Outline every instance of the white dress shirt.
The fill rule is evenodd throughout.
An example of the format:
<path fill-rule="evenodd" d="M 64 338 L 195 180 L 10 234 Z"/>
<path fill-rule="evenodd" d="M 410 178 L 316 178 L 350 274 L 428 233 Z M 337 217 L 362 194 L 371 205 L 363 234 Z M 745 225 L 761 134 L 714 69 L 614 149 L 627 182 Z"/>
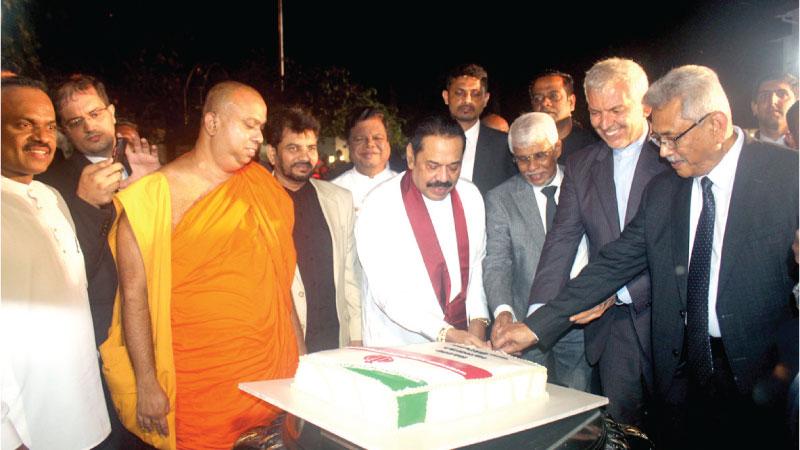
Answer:
<path fill-rule="evenodd" d="M 100 379 L 99 366 L 89 305 L 83 256 L 63 199 L 55 190 L 37 181 L 25 185 L 2 176 L 2 302 L 0 306 L 0 366 L 2 370 L 2 426 L 0 447 L 12 449 L 22 444 L 33 449 L 89 449 L 100 443 L 111 431 Z"/>
<path fill-rule="evenodd" d="M 447 325 L 437 295 L 433 288 L 403 203 L 400 187 L 402 173 L 375 188 L 366 198 L 355 226 L 357 251 L 363 271 L 363 344 L 370 346 L 391 346 L 434 341 L 440 330 Z M 459 180 L 456 186 L 464 210 L 468 233 L 470 270 L 466 292 L 466 319 L 489 318 L 487 302 L 483 287 L 482 262 L 486 250 L 484 202 L 478 190 L 470 181 Z M 461 291 L 461 273 L 459 264 L 450 196 L 441 201 L 425 200 L 450 277 L 451 285 L 450 301 Z"/>
<path fill-rule="evenodd" d="M 734 127 L 737 138 L 734 144 L 718 163 L 706 176 L 711 180 L 715 206 L 714 231 L 709 272 L 708 305 L 709 327 L 709 335 L 716 337 L 721 337 L 720 329 L 716 309 L 720 262 L 732 190 L 739 158 L 744 140 L 744 133 L 738 127 Z M 692 252 L 697 227 L 702 209 L 703 201 L 701 180 L 704 176 L 694 177 L 692 189 L 690 211 L 689 256 Z"/>
<path fill-rule="evenodd" d="M 386 168 L 373 177 L 366 176 L 357 171 L 355 167 L 344 172 L 332 181 L 332 183 L 349 190 L 352 194 L 353 198 L 353 203 L 356 215 L 359 213 L 364 199 L 371 190 L 383 182 L 395 176 L 397 173 L 390 169 L 387 162 Z"/>
<path fill-rule="evenodd" d="M 480 122 L 479 120 L 471 127 L 465 131 L 466 140 L 464 154 L 463 154 L 460 177 L 472 181 L 473 175 L 477 144 L 480 128 Z"/>
<path fill-rule="evenodd" d="M 645 126 L 641 135 L 636 141 L 621 149 L 612 149 L 613 155 L 614 179 L 620 231 L 624 230 L 628 202 L 636 167 L 645 141 L 649 133 L 649 128 Z M 632 299 L 626 285 L 617 291 L 617 304 L 632 304 Z"/>

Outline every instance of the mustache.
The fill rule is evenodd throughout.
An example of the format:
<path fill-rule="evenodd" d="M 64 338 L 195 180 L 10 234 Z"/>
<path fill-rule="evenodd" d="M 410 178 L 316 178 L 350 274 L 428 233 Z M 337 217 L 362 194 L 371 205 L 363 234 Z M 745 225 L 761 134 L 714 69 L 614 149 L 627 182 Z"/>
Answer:
<path fill-rule="evenodd" d="M 313 168 L 309 161 L 305 161 L 303 162 L 296 162 L 291 165 L 292 168 L 297 167 Z"/>
<path fill-rule="evenodd" d="M 48 152 L 52 150 L 50 146 L 46 143 L 41 141 L 33 141 L 25 144 L 23 148 L 24 151 L 30 151 L 36 149 L 46 149 Z"/>
<path fill-rule="evenodd" d="M 448 181 L 431 181 L 433 182 L 429 182 L 425 185 L 429 188 L 449 188 L 453 186 L 453 183 Z"/>

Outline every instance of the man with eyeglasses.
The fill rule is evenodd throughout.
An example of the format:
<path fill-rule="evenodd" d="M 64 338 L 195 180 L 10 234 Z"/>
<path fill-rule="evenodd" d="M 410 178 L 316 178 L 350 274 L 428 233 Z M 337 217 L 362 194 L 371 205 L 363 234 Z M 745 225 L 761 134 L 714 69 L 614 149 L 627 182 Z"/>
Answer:
<path fill-rule="evenodd" d="M 653 108 L 652 120 L 653 134 L 673 170 L 660 174 L 648 185 L 639 210 L 617 240 L 605 246 L 600 256 L 594 260 L 551 301 L 518 327 L 499 339 L 497 346 L 512 351 L 539 341 L 547 345 L 571 324 L 570 315 L 593 305 L 643 271 L 651 273 L 654 379 L 654 393 L 661 407 L 655 421 L 661 428 L 656 441 L 659 448 L 706 448 L 711 441 L 718 448 L 788 448 L 797 442 L 780 441 L 782 420 L 769 414 L 769 406 L 755 404 L 764 399 L 756 388 L 757 378 L 769 367 L 771 350 L 776 343 L 776 330 L 787 321 L 795 320 L 789 306 L 798 270 L 791 249 L 798 225 L 798 156 L 795 151 L 747 141 L 742 130 L 732 125 L 730 105 L 716 74 L 707 67 L 690 65 L 673 69 L 649 89 L 644 101 Z"/>
<path fill-rule="evenodd" d="M 516 171 L 507 146 L 507 134 L 493 129 L 482 124 L 479 119 L 490 98 L 488 90 L 488 75 L 485 69 L 475 64 L 466 64 L 452 69 L 447 76 L 446 86 L 442 93 L 442 97 L 449 110 L 451 117 L 457 121 L 466 134 L 466 146 L 464 152 L 461 171 L 461 177 L 473 182 L 483 195 L 512 176 Z"/>
<path fill-rule="evenodd" d="M 529 92 L 533 111 L 547 113 L 555 120 L 562 147 L 561 155 L 558 160 L 559 164 L 564 164 L 567 158 L 578 150 L 597 141 L 597 137 L 592 132 L 585 129 L 577 121 L 572 118 L 572 113 L 575 109 L 576 99 L 574 92 L 574 85 L 572 76 L 566 73 L 558 71 L 546 71 L 536 76 L 529 86 Z"/>
<path fill-rule="evenodd" d="M 648 86 L 647 76 L 640 66 L 630 59 L 610 58 L 597 63 L 587 72 L 584 83 L 591 123 L 602 140 L 583 149 L 567 161 L 553 231 L 547 235 L 529 299 L 530 304 L 549 303 L 568 279 L 576 250 L 585 234 L 589 243 L 589 262 L 598 257 L 603 246 L 617 238 L 636 212 L 644 188 L 653 176 L 668 168 L 659 157 L 657 147 L 648 140 L 647 108 L 641 103 Z M 585 350 L 588 361 L 598 369 L 602 394 L 609 398 L 608 410 L 613 418 L 621 423 L 642 426 L 644 419 L 646 385 L 650 384 L 650 276 L 644 271 L 624 286 L 604 304 L 609 310 L 593 321 L 596 313 L 589 313 L 577 323 L 585 324 Z"/>
<path fill-rule="evenodd" d="M 551 230 L 557 206 L 558 192 L 563 179 L 563 168 L 557 164 L 561 148 L 556 126 L 551 116 L 544 113 L 533 112 L 522 115 L 513 122 L 509 134 L 508 141 L 520 173 L 487 193 L 486 198 L 487 226 L 487 247 L 483 275 L 488 304 L 495 318 L 491 336 L 496 339 L 499 330 L 507 324 L 523 320 L 542 304 L 528 305 L 528 299 L 546 234 Z M 589 392 L 592 370 L 585 358 L 583 329 L 576 327 L 566 333 L 548 352 L 534 347 L 523 354 L 525 358 L 548 367 L 548 381 L 564 386 Z M 572 277 L 589 262 L 585 238 L 580 244 L 570 271 Z"/>
<path fill-rule="evenodd" d="M 778 75 L 772 74 L 760 79 L 756 86 L 751 103 L 751 110 L 758 123 L 758 129 L 746 131 L 753 138 L 762 142 L 789 147 L 787 140 L 788 128 L 786 116 L 789 109 L 797 100 L 798 80 L 794 75 L 786 73 Z"/>
<path fill-rule="evenodd" d="M 268 147 L 267 155 L 275 176 L 293 201 L 295 221 L 292 234 L 297 255 L 297 267 L 292 287 L 292 294 L 308 352 L 313 352 L 361 344 L 361 284 L 355 271 L 356 258 L 353 231 L 355 219 L 351 192 L 332 183 L 312 178 L 313 169 L 318 161 L 317 143 L 320 125 L 316 118 L 301 108 L 293 107 L 272 114 L 266 132 Z"/>
<path fill-rule="evenodd" d="M 357 215 L 365 197 L 372 188 L 396 175 L 389 165 L 391 150 L 384 114 L 380 108 L 370 107 L 357 107 L 352 110 L 347 118 L 346 128 L 348 135 L 347 141 L 354 167 L 346 171 L 331 182 L 348 190 L 352 193 L 355 210 Z"/>
<path fill-rule="evenodd" d="M 128 142 L 126 152 L 128 167 L 111 159 L 116 140 L 115 131 L 115 106 L 109 102 L 103 83 L 91 76 L 75 74 L 58 87 L 53 96 L 60 127 L 75 150 L 69 159 L 56 159 L 46 172 L 38 175 L 36 179 L 57 189 L 67 204 L 76 227 L 76 231 L 83 253 L 88 285 L 89 298 L 95 332 L 95 339 L 98 346 L 107 339 L 118 281 L 116 268 L 107 239 L 110 227 L 115 217 L 114 209 L 111 203 L 114 194 L 135 180 L 157 169 L 159 165 L 155 146 L 150 146 L 145 139 Z M 112 424 L 111 441 L 130 437 L 118 421 L 105 388 Z"/>

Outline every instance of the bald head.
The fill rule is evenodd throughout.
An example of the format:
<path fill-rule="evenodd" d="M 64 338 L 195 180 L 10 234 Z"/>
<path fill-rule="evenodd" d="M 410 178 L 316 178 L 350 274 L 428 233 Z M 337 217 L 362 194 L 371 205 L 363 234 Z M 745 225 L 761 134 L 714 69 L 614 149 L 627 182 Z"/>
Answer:
<path fill-rule="evenodd" d="M 206 98 L 203 109 L 203 114 L 210 112 L 218 112 L 223 111 L 228 104 L 233 103 L 250 100 L 248 98 L 256 97 L 264 102 L 260 94 L 253 88 L 245 84 L 233 81 L 226 81 L 217 84 L 210 90 Z"/>
<path fill-rule="evenodd" d="M 501 116 L 497 114 L 491 113 L 481 119 L 482 124 L 490 128 L 503 132 L 509 132 L 509 125 L 507 121 Z"/>
<path fill-rule="evenodd" d="M 204 107 L 203 120 L 196 148 L 207 149 L 224 171 L 236 170 L 250 162 L 257 153 L 263 140 L 262 131 L 267 119 L 267 106 L 260 94 L 253 88 L 241 83 L 228 81 L 215 85 L 209 92 Z"/>

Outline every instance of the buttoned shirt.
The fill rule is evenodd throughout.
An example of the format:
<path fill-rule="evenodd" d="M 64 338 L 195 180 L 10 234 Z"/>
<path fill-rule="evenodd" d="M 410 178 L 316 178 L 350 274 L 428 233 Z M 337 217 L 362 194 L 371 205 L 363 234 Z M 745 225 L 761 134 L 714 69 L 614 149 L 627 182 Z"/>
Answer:
<path fill-rule="evenodd" d="M 87 284 L 83 256 L 65 203 L 55 190 L 37 181 L 26 184 L 2 177 L 2 290 L 0 321 L 0 366 L 2 370 L 2 427 L 0 448 L 15 448 L 24 443 L 28 448 L 65 449 L 86 449 L 98 445 L 111 431 L 102 389 L 87 291 Z"/>
<path fill-rule="evenodd" d="M 738 127 L 734 127 L 737 138 L 734 144 L 715 167 L 706 175 L 694 177 L 691 196 L 690 211 L 689 256 L 692 251 L 697 227 L 703 204 L 701 179 L 706 176 L 711 180 L 715 206 L 714 229 L 711 258 L 709 270 L 708 306 L 709 326 L 709 334 L 714 337 L 721 337 L 716 308 L 720 265 L 723 241 L 737 166 L 744 140 L 744 133 Z"/>
<path fill-rule="evenodd" d="M 635 173 L 636 166 L 646 138 L 650 134 L 646 125 L 641 135 L 636 141 L 625 147 L 620 149 L 612 149 L 613 155 L 615 189 L 618 211 L 620 231 L 624 230 L 629 196 Z M 625 304 L 632 304 L 632 299 L 625 285 L 617 293 L 618 303 Z"/>
<path fill-rule="evenodd" d="M 352 194 L 353 198 L 353 205 L 357 216 L 365 198 L 372 189 L 383 182 L 395 176 L 397 173 L 390 169 L 388 163 L 386 167 L 372 178 L 359 172 L 354 167 L 346 171 L 332 181 L 332 183 L 349 190 Z"/>

